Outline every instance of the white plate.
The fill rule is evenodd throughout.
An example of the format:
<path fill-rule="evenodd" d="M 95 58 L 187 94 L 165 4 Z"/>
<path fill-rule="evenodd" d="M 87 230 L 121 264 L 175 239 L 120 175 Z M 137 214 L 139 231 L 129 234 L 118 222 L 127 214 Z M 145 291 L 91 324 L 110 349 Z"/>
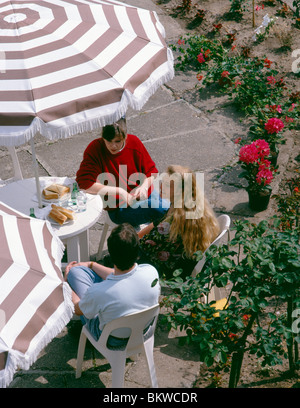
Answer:
<path fill-rule="evenodd" d="M 42 200 L 43 203 L 47 204 L 61 204 L 69 200 L 71 196 L 71 193 L 67 193 L 62 197 L 58 199 L 50 199 L 48 200 L 43 197 L 43 194 L 41 194 Z"/>
<path fill-rule="evenodd" d="M 59 226 L 67 225 L 74 222 L 75 221 L 68 218 L 63 224 L 60 224 L 54 220 L 48 215 L 47 214 L 46 218 L 51 224 Z"/>

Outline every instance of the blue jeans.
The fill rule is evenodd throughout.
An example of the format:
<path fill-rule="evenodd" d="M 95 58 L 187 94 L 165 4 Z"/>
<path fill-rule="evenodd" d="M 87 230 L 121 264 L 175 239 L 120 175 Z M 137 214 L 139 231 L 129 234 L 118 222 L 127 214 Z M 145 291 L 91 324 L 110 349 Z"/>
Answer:
<path fill-rule="evenodd" d="M 67 278 L 68 282 L 73 290 L 79 297 L 81 299 L 85 293 L 93 284 L 102 282 L 104 280 L 96 274 L 93 270 L 87 267 L 83 266 L 75 266 L 70 269 L 69 273 Z M 90 332 L 95 339 L 98 340 L 101 334 L 101 331 L 99 325 L 99 317 L 97 316 L 91 319 L 87 319 L 83 314 L 80 318 L 83 325 L 87 325 Z M 117 348 L 124 347 L 127 343 L 128 339 L 117 338 L 113 336 L 109 336 L 108 341 L 108 346 L 111 348 Z"/>
<path fill-rule="evenodd" d="M 135 227 L 141 224 L 148 223 L 152 222 L 163 217 L 170 208 L 170 204 L 169 200 L 162 199 L 157 191 L 154 189 L 150 196 L 145 200 L 141 201 L 137 201 L 133 206 L 129 207 L 121 207 L 115 210 L 108 212 L 111 220 L 116 224 L 121 224 L 126 222 L 130 224 Z"/>

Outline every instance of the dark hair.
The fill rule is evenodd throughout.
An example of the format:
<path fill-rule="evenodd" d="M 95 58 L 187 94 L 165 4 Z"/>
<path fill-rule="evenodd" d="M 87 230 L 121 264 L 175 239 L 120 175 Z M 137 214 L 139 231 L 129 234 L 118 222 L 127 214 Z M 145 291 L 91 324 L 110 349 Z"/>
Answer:
<path fill-rule="evenodd" d="M 125 139 L 127 134 L 126 123 L 126 119 L 123 117 L 120 119 L 115 123 L 108 125 L 104 126 L 102 130 L 102 136 L 105 140 L 110 141 L 114 139 L 118 135 Z"/>
<path fill-rule="evenodd" d="M 132 267 L 136 261 L 138 257 L 139 243 L 139 239 L 137 233 L 131 225 L 127 223 L 123 223 L 114 228 L 111 233 L 109 237 L 107 242 L 108 248 L 109 253 L 112 261 L 115 266 L 122 271 L 126 270 Z"/>

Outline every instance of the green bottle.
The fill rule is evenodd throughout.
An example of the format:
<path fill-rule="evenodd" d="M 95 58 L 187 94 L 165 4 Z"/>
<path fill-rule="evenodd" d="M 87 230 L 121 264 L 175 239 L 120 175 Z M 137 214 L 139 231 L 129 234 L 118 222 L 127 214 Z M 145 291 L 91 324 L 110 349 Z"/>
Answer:
<path fill-rule="evenodd" d="M 34 208 L 30 208 L 30 217 L 37 218 L 35 215 L 34 210 Z"/>

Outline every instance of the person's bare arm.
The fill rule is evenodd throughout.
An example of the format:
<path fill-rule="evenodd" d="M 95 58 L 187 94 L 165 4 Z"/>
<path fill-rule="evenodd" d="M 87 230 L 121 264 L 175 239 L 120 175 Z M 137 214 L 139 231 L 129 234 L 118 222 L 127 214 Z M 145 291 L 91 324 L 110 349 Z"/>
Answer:
<path fill-rule="evenodd" d="M 109 268 L 94 262 L 86 261 L 88 262 L 82 262 L 72 261 L 66 266 L 64 276 L 65 281 L 67 281 L 67 277 L 69 272 L 72 267 L 77 266 L 85 266 L 90 268 L 98 275 L 104 280 L 108 277 L 107 276 L 114 272 L 114 268 Z M 79 306 L 80 297 L 72 290 L 72 299 L 74 306 L 74 310 L 76 315 L 84 315 Z"/>
<path fill-rule="evenodd" d="M 114 269 L 94 262 L 90 262 L 89 265 L 90 268 L 99 276 L 103 279 L 105 280 L 107 277 L 108 276 L 114 272 Z"/>
<path fill-rule="evenodd" d="M 72 289 L 72 299 L 74 306 L 74 310 L 75 314 L 79 316 L 82 315 L 83 315 L 83 313 L 80 308 L 79 305 L 80 298 L 79 297 Z"/>
<path fill-rule="evenodd" d="M 139 239 L 140 239 L 147 234 L 149 234 L 152 229 L 154 228 L 154 224 L 152 223 L 151 223 L 145 227 L 140 231 L 139 230 L 138 235 Z"/>
<path fill-rule="evenodd" d="M 87 262 L 82 262 L 72 261 L 66 266 L 64 276 L 65 281 L 67 281 L 67 278 L 69 271 L 72 267 L 79 266 L 85 266 L 91 269 L 99 276 L 104 280 L 108 277 L 107 276 L 114 272 L 114 269 L 105 266 L 97 263 L 95 262 L 85 261 Z"/>
<path fill-rule="evenodd" d="M 134 198 L 133 196 L 124 189 L 120 187 L 110 186 L 104 185 L 98 182 L 95 182 L 92 186 L 85 190 L 87 193 L 97 195 L 95 194 L 99 194 L 103 196 L 107 194 L 112 196 L 116 196 L 118 195 L 129 205 L 131 204 Z"/>

